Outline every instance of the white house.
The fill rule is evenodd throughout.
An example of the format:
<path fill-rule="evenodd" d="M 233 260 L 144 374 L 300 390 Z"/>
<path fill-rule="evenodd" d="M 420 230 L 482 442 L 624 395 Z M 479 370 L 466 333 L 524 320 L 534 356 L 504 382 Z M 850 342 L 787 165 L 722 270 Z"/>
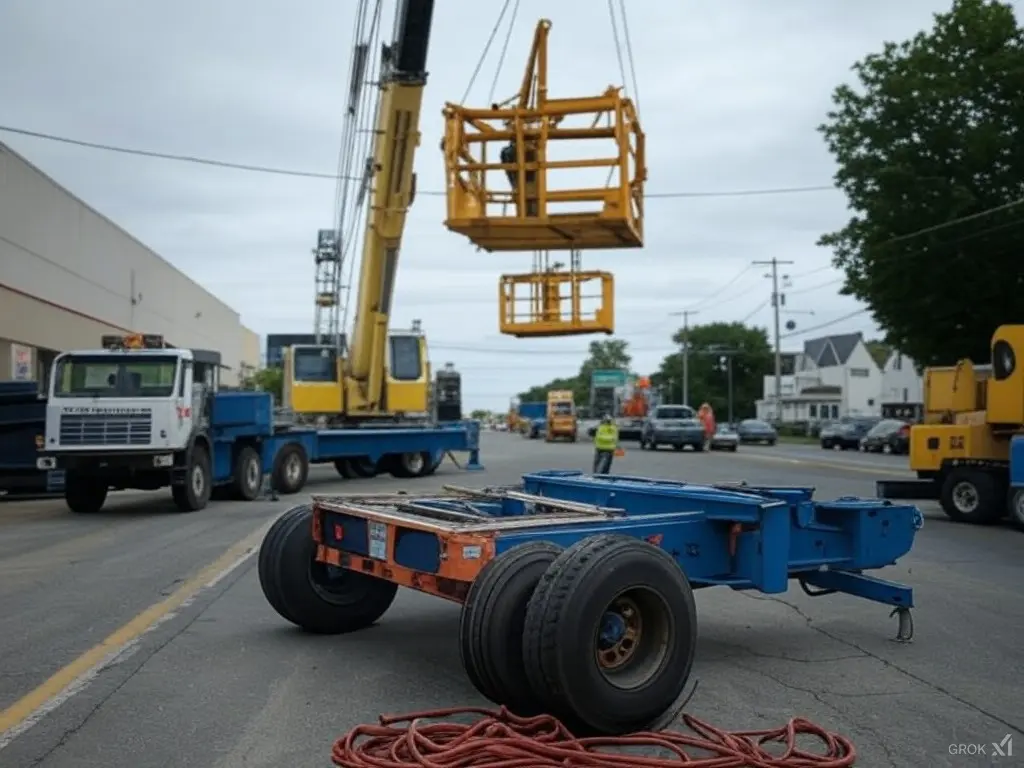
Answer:
<path fill-rule="evenodd" d="M 895 351 L 890 354 L 883 368 L 881 400 L 882 404 L 917 404 L 923 402 L 924 390 L 923 377 L 919 374 L 915 361 L 903 354 Z"/>
<path fill-rule="evenodd" d="M 776 403 L 776 382 L 774 374 L 764 377 L 764 396 L 756 403 L 758 418 L 788 422 L 813 421 L 851 416 L 875 416 L 881 413 L 882 372 L 864 342 L 863 334 L 858 332 L 824 337 L 806 341 L 802 352 L 782 354 L 781 404 Z"/>

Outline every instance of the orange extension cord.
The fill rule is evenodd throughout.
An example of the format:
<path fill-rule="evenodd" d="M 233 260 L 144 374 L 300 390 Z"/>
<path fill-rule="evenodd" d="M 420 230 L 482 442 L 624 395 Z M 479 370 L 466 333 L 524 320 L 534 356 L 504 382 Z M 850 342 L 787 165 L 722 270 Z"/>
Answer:
<path fill-rule="evenodd" d="M 476 708 L 456 708 L 380 717 L 380 725 L 360 725 L 335 742 L 332 753 L 333 764 L 343 768 L 587 768 L 675 768 L 682 765 L 694 768 L 846 768 L 855 764 L 856 752 L 852 742 L 799 717 L 774 730 L 731 732 L 720 730 L 686 714 L 681 719 L 693 734 L 670 731 L 631 734 L 619 737 L 575 738 L 556 718 L 546 715 L 529 718 L 517 717 L 503 708 L 496 710 Z M 622 751 L 610 752 L 608 748 L 656 749 L 675 755 L 671 757 L 652 757 Z M 796 744 L 799 736 L 813 737 L 824 745 L 824 752 L 809 752 Z M 426 723 L 422 720 L 441 720 L 461 715 L 478 715 L 475 723 L 447 722 Z M 691 756 L 687 750 L 699 750 L 711 756 Z M 769 752 L 763 746 L 770 743 L 784 746 Z"/>

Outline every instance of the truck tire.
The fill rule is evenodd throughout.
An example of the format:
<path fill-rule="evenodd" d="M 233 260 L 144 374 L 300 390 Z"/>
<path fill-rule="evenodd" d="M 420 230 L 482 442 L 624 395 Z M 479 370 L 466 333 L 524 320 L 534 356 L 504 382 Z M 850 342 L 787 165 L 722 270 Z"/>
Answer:
<path fill-rule="evenodd" d="M 585 538 L 563 552 L 546 571 L 529 602 L 524 627 L 524 663 L 532 691 L 550 713 L 562 720 L 576 734 L 623 734 L 657 727 L 680 708 L 696 652 L 697 622 L 693 591 L 684 573 L 671 555 L 650 543 L 625 535 L 597 535 Z M 592 627 L 601 627 L 596 638 Z"/>
<path fill-rule="evenodd" d="M 1012 491 L 1009 502 L 1009 516 L 1014 525 L 1024 531 L 1024 489 L 1018 488 Z"/>
<path fill-rule="evenodd" d="M 336 470 L 341 477 L 347 479 L 354 479 L 358 477 L 352 469 L 350 462 L 347 458 L 342 458 L 334 461 L 333 463 Z"/>
<path fill-rule="evenodd" d="M 944 512 L 952 521 L 975 524 L 991 524 L 999 521 L 1005 513 L 997 479 L 992 473 L 985 470 L 971 467 L 958 467 L 949 472 L 942 484 L 940 494 L 940 504 Z"/>
<path fill-rule="evenodd" d="M 397 592 L 397 585 L 359 572 L 326 566 L 314 561 L 315 543 L 312 537 L 312 506 L 302 505 L 285 512 L 271 527 L 263 541 L 258 556 L 258 576 L 264 596 L 279 615 L 308 632 L 318 634 L 337 634 L 358 630 L 372 625 L 388 610 Z"/>
<path fill-rule="evenodd" d="M 206 507 L 210 499 L 212 491 L 212 474 L 209 454 L 204 446 L 194 445 L 190 453 L 188 465 L 183 485 L 172 486 L 172 497 L 175 504 L 181 512 L 190 512 L 202 510 Z"/>
<path fill-rule="evenodd" d="M 288 443 L 279 450 L 275 459 L 272 477 L 275 491 L 283 495 L 291 495 L 299 492 L 304 486 L 308 477 L 309 467 L 308 457 L 303 447 L 297 443 Z"/>
<path fill-rule="evenodd" d="M 77 514 L 93 514 L 102 510 L 108 493 L 108 487 L 104 484 L 96 483 L 90 477 L 70 472 L 66 475 L 64 497 L 69 510 Z"/>
<path fill-rule="evenodd" d="M 523 632 L 527 605 L 543 574 L 560 553 L 562 548 L 548 542 L 534 541 L 517 546 L 493 558 L 482 570 L 471 586 L 461 614 L 459 628 L 460 654 L 465 671 L 476 689 L 493 703 L 505 706 L 518 716 L 529 716 L 542 713 L 542 705 L 533 694 L 525 675 L 523 659 Z"/>
<path fill-rule="evenodd" d="M 349 466 L 356 477 L 367 479 L 375 477 L 379 474 L 380 468 L 379 462 L 372 461 L 369 457 L 363 456 L 359 457 L 352 457 L 348 459 Z"/>
<path fill-rule="evenodd" d="M 429 452 L 410 452 L 399 454 L 393 454 L 387 457 L 387 463 L 388 470 L 393 477 L 402 479 L 423 477 L 429 473 L 433 458 Z"/>
<path fill-rule="evenodd" d="M 239 452 L 236 458 L 233 470 L 233 490 L 238 498 L 245 501 L 253 501 L 259 497 L 263 482 L 262 464 L 259 452 L 253 446 L 244 446 Z"/>

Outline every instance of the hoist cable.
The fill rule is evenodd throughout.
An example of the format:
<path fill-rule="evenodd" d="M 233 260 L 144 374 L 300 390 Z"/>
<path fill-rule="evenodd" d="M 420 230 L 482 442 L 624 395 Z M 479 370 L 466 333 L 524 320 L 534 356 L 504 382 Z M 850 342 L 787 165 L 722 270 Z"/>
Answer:
<path fill-rule="evenodd" d="M 509 7 L 511 0 L 505 0 L 501 10 L 474 69 L 460 103 L 466 103 L 469 97 L 471 91 L 486 59 L 486 57 L 500 28 L 501 23 Z"/>
<path fill-rule="evenodd" d="M 493 103 L 497 86 L 506 56 L 516 21 L 520 3 L 520 0 L 515 0 L 505 37 L 489 92 L 488 99 L 488 105 Z"/>
<path fill-rule="evenodd" d="M 362 106 L 364 117 L 360 132 L 362 142 L 357 155 L 367 163 L 365 175 L 365 187 L 350 210 L 348 231 L 342 257 L 346 267 L 344 278 L 345 292 L 342 314 L 342 327 L 347 328 L 351 311 L 351 299 L 355 266 L 359 257 L 358 250 L 362 247 L 366 234 L 366 226 L 361 226 L 366 215 L 367 199 L 372 193 L 374 169 L 373 165 L 374 143 L 376 135 L 375 129 L 378 121 L 381 104 L 381 91 L 379 87 L 369 90 Z M 381 28 L 379 16 L 371 34 L 369 43 L 371 50 L 380 51 L 379 43 Z M 383 75 L 383 56 L 377 55 L 371 62 L 373 72 L 379 73 L 378 78 Z"/>
<path fill-rule="evenodd" d="M 619 0 L 626 53 L 632 84 L 632 97 L 636 114 L 639 118 L 640 110 L 640 99 L 637 80 L 637 75 L 634 57 L 632 47 L 625 4 L 625 0 Z"/>

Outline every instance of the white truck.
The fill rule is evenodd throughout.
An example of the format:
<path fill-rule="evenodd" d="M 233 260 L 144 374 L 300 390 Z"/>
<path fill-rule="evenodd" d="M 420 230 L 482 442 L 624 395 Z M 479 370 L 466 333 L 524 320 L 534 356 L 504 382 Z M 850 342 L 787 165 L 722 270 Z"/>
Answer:
<path fill-rule="evenodd" d="M 205 508 L 214 484 L 214 450 L 209 433 L 213 398 L 218 390 L 221 354 L 203 350 L 171 348 L 160 336 L 133 334 L 126 336 L 103 336 L 101 349 L 69 352 L 59 355 L 54 362 L 49 387 L 44 442 L 37 459 L 37 469 L 65 471 L 65 498 L 71 511 L 86 513 L 101 510 L 109 491 L 128 488 L 151 490 L 171 486 L 174 502 L 183 512 Z M 235 483 L 242 497 L 255 498 L 261 488 L 262 478 L 259 453 L 248 451 Z"/>

